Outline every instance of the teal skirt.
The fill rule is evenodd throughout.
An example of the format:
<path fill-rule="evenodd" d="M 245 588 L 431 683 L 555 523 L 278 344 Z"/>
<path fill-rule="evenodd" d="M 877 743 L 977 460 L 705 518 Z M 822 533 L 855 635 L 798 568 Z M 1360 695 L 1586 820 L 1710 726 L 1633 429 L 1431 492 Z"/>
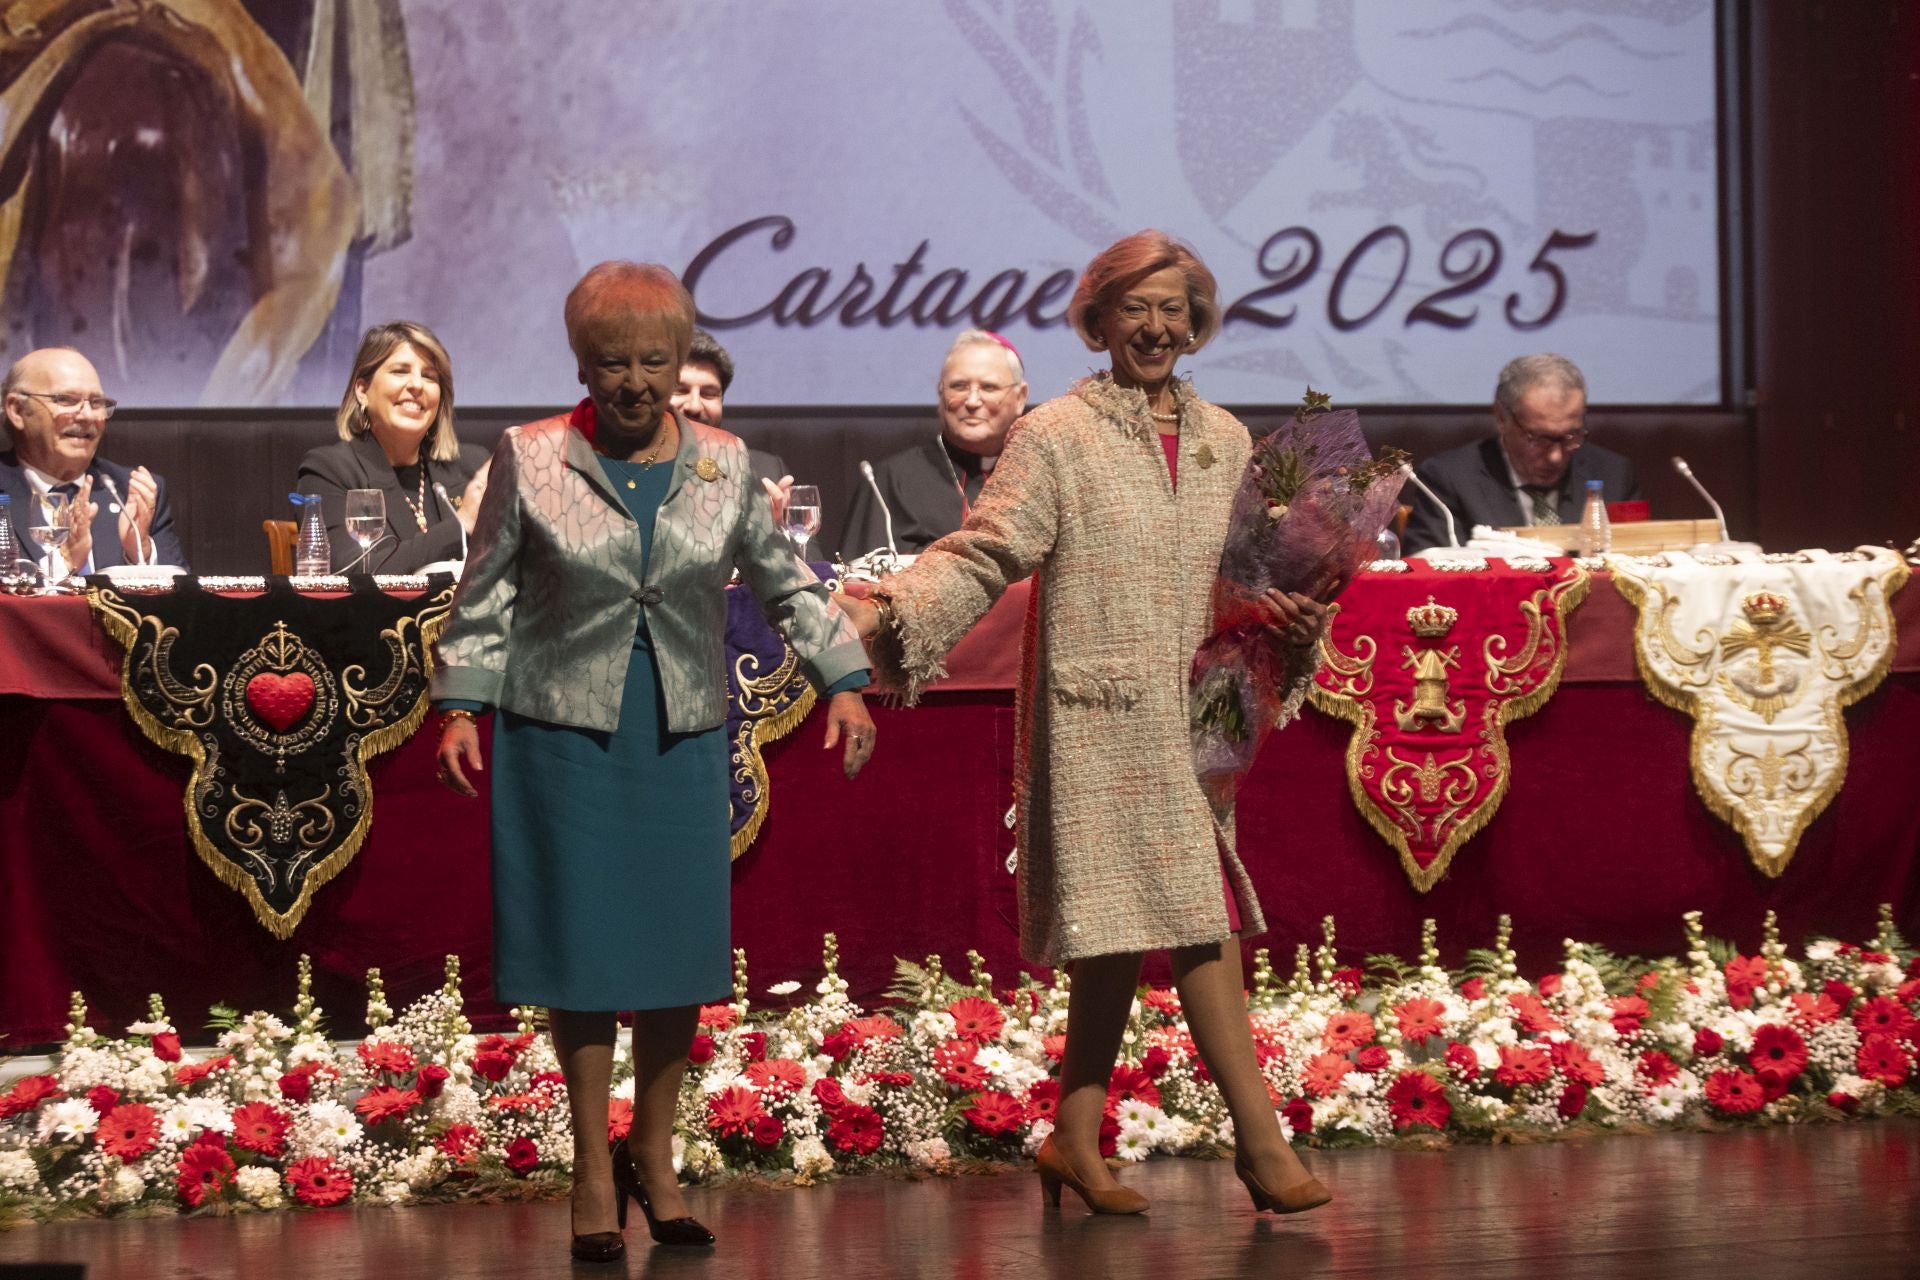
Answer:
<path fill-rule="evenodd" d="M 662 696 L 647 637 L 643 634 L 632 649 L 618 730 L 611 734 L 560 726 L 503 712 L 496 719 L 492 773 L 492 889 L 494 913 L 494 993 L 501 1002 L 583 1011 L 625 1011 L 718 1002 L 731 994 L 729 792 L 724 728 L 678 735 L 666 731 Z"/>

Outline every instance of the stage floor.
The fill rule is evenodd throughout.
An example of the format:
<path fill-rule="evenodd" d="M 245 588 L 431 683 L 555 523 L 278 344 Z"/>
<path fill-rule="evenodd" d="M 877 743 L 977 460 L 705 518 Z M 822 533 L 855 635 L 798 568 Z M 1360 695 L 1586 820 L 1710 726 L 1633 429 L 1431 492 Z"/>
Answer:
<path fill-rule="evenodd" d="M 297 1276 L 309 1280 L 351 1277 L 734 1276 L 776 1280 L 1043 1276 L 1066 1280 L 1264 1276 L 1429 1277 L 1744 1277 L 1748 1280 L 1908 1277 L 1920 1270 L 1920 1122 L 1884 1121 L 1708 1134 L 1685 1133 L 1499 1148 L 1464 1147 L 1433 1153 L 1360 1150 L 1309 1154 L 1338 1197 L 1330 1207 L 1296 1218 L 1255 1217 L 1227 1162 L 1161 1158 L 1123 1175 L 1153 1200 L 1144 1219 L 1093 1219 L 1076 1205 L 1043 1211 L 1037 1181 L 1027 1173 L 940 1179 L 851 1178 L 817 1188 L 695 1190 L 691 1206 L 721 1237 L 714 1251 L 655 1250 L 636 1221 L 625 1266 L 575 1267 L 564 1258 L 568 1216 L 563 1203 L 363 1210 L 208 1219 L 65 1223 L 0 1232 L 0 1263 L 83 1261 L 89 1280 L 178 1276 Z"/>

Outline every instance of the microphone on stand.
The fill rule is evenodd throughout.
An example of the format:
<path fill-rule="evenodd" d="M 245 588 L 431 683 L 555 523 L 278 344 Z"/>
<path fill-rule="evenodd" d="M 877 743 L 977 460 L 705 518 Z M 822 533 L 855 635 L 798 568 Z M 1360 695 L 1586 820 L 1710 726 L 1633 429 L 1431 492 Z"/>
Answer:
<path fill-rule="evenodd" d="M 1731 541 L 1723 511 L 1718 503 L 1694 474 L 1684 458 L 1676 455 L 1671 458 L 1671 464 L 1676 472 L 1686 479 L 1689 483 L 1709 505 L 1716 515 L 1721 543 L 1727 543 Z"/>
<path fill-rule="evenodd" d="M 860 472 L 873 493 L 882 511 L 888 552 L 897 566 L 900 557 L 895 542 L 891 512 L 877 484 L 873 467 L 868 460 L 862 459 L 859 464 Z"/>
<path fill-rule="evenodd" d="M 1460 544 L 1453 515 L 1445 503 L 1409 468 L 1406 472 L 1407 481 L 1437 506 L 1442 514 L 1446 526 L 1450 547 L 1459 548 Z"/>
<path fill-rule="evenodd" d="M 467 559 L 468 535 L 465 524 L 459 520 L 457 512 L 443 483 L 436 481 L 432 484 L 432 489 L 449 514 L 454 517 L 461 530 L 461 561 Z"/>
<path fill-rule="evenodd" d="M 114 502 L 116 512 L 124 512 L 127 505 L 110 473 L 101 468 L 99 474 Z M 147 547 L 149 540 L 143 540 L 137 524 L 133 522 L 129 513 L 129 520 L 135 533 L 136 545 L 135 564 L 140 567 L 151 563 Z M 157 556 L 157 544 L 153 549 L 153 554 Z"/>

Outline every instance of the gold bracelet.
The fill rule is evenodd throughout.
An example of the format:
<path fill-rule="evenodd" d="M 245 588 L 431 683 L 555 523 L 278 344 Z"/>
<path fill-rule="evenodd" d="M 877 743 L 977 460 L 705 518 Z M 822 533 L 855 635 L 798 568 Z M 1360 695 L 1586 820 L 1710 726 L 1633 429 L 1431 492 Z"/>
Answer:
<path fill-rule="evenodd" d="M 897 628 L 897 617 L 892 597 L 888 594 L 876 592 L 869 595 L 868 599 L 874 605 L 878 618 L 878 630 L 891 631 Z"/>
<path fill-rule="evenodd" d="M 474 723 L 476 718 L 473 711 L 462 708 L 450 708 L 441 712 L 441 729 L 443 733 L 456 722 L 463 720 L 469 723 Z"/>

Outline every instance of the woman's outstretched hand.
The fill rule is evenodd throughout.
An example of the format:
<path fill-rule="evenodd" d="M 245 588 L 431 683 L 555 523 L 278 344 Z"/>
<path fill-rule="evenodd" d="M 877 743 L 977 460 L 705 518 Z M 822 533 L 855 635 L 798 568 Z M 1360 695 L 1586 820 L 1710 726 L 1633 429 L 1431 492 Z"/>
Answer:
<path fill-rule="evenodd" d="M 478 793 L 463 771 L 469 766 L 476 772 L 484 771 L 477 728 L 470 717 L 449 719 L 442 731 L 437 754 L 439 765 L 438 779 L 450 789 L 463 796 L 474 798 Z"/>
<path fill-rule="evenodd" d="M 827 726 L 824 747 L 830 751 L 844 739 L 843 767 L 847 778 L 853 780 L 870 758 L 875 746 L 876 730 L 859 691 L 836 693 L 829 701 Z"/>
<path fill-rule="evenodd" d="M 1275 641 L 1299 650 L 1305 650 L 1318 642 L 1323 632 L 1327 617 L 1327 607 L 1311 596 L 1299 592 L 1284 593 L 1276 589 L 1268 589 L 1260 598 L 1260 605 L 1268 617 L 1266 629 Z"/>

